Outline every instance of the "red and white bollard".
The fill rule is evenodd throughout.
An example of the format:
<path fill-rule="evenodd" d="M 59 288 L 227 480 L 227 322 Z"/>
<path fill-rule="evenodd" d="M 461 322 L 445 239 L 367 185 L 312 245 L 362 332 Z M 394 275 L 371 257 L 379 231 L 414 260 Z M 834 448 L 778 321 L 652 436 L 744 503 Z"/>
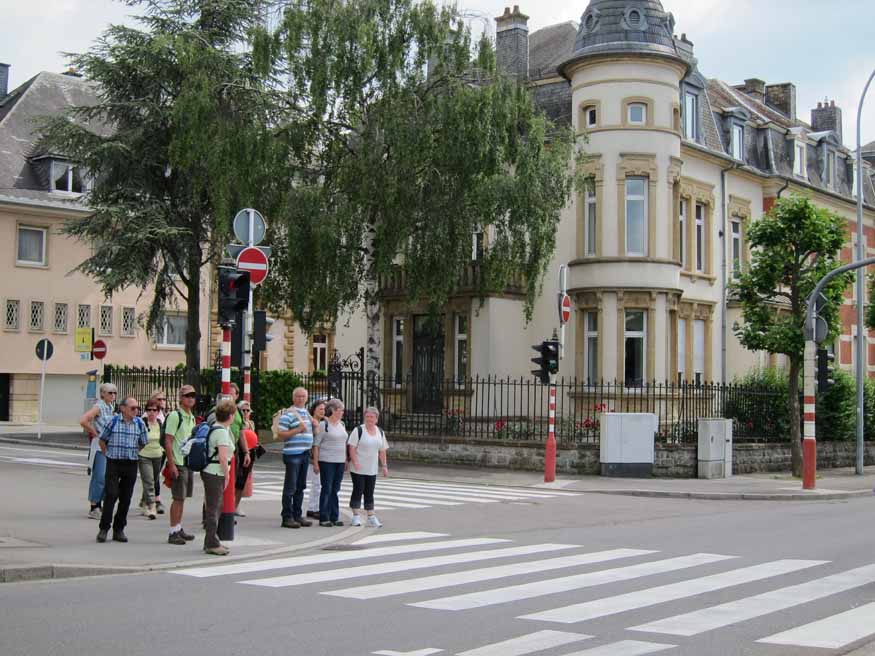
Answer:
<path fill-rule="evenodd" d="M 224 398 L 229 398 L 231 394 L 231 326 L 222 326 L 223 335 L 221 353 L 222 372 L 221 375 L 221 393 Z"/>
<path fill-rule="evenodd" d="M 557 449 L 555 435 L 556 386 L 551 380 L 549 387 L 548 435 L 545 450 L 545 462 L 544 481 L 548 483 L 555 481 L 556 471 L 556 453 Z"/>
<path fill-rule="evenodd" d="M 244 370 L 243 375 L 243 400 L 247 402 L 251 402 L 251 368 L 247 366 Z"/>
<path fill-rule="evenodd" d="M 816 483 L 816 398 L 815 394 L 816 344 L 813 340 L 807 340 L 805 344 L 803 368 L 803 441 L 802 456 L 803 460 L 802 467 L 803 489 L 810 490 L 815 489 Z"/>

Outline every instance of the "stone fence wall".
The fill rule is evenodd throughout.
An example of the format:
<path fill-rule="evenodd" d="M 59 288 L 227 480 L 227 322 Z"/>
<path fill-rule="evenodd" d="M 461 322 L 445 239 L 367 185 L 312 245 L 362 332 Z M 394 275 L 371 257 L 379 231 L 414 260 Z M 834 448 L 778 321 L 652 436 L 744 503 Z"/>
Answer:
<path fill-rule="evenodd" d="M 541 442 L 472 441 L 456 438 L 406 438 L 402 436 L 390 436 L 391 445 L 390 458 L 398 461 L 448 465 L 462 465 L 536 471 L 544 471 L 544 448 Z M 789 444 L 757 443 L 733 445 L 733 473 L 738 474 L 761 472 L 784 472 L 790 470 L 791 455 Z M 697 475 L 697 445 L 656 444 L 655 452 L 654 477 L 693 478 Z M 588 475 L 599 475 L 599 445 L 582 445 L 574 449 L 557 449 L 557 473 Z M 818 442 L 818 469 L 854 466 L 855 461 L 855 443 L 847 441 L 835 442 Z M 866 442 L 865 465 L 875 464 L 875 442 Z"/>

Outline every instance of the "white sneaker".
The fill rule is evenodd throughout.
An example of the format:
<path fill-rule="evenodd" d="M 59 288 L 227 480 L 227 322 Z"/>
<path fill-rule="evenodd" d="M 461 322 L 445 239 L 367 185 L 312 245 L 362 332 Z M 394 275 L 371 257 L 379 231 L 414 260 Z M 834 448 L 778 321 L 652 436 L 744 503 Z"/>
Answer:
<path fill-rule="evenodd" d="M 369 527 L 378 528 L 382 526 L 382 524 L 379 520 L 376 515 L 370 515 L 367 520 L 367 526 Z"/>
<path fill-rule="evenodd" d="M 351 526 L 361 526 L 361 519 L 359 515 L 354 515 L 351 522 Z"/>
<path fill-rule="evenodd" d="M 101 519 L 102 511 L 99 507 L 92 510 L 88 512 L 88 518 L 97 520 Z"/>

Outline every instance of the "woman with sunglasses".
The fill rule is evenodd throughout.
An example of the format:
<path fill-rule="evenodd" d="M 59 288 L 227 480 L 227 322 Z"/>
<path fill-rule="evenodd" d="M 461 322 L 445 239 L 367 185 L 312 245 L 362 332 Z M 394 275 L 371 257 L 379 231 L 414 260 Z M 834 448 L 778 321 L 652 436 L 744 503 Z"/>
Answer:
<path fill-rule="evenodd" d="M 106 457 L 99 448 L 99 442 L 97 438 L 112 418 L 115 411 L 115 404 L 117 396 L 117 387 L 110 383 L 102 383 L 99 389 L 100 398 L 95 405 L 82 416 L 79 423 L 89 436 L 90 442 L 89 464 L 91 468 L 91 475 L 88 495 L 90 504 L 89 518 L 99 520 L 101 516 L 101 506 L 104 494 L 106 465 Z"/>
<path fill-rule="evenodd" d="M 321 521 L 320 510 L 321 486 L 321 479 L 317 461 L 314 459 L 317 454 L 311 447 L 311 456 L 307 476 L 307 488 L 309 489 L 308 506 L 305 516 Z M 318 400 L 311 404 L 309 411 L 312 419 L 314 441 L 317 434 L 325 428 L 326 404 L 325 400 Z"/>
<path fill-rule="evenodd" d="M 157 517 L 156 498 L 154 493 L 156 480 L 160 483 L 160 473 L 162 466 L 163 448 L 161 444 L 162 422 L 158 420 L 160 406 L 157 397 L 152 397 L 145 405 L 145 420 L 148 436 L 147 444 L 139 452 L 138 464 L 142 487 L 142 495 L 140 505 L 143 514 L 153 521 Z"/>
<path fill-rule="evenodd" d="M 162 388 L 158 388 L 152 393 L 151 398 L 157 401 L 158 409 L 156 418 L 163 427 L 167 414 L 167 396 L 166 391 Z M 164 514 L 165 510 L 160 497 L 161 487 L 161 483 L 160 476 L 155 476 L 155 505 L 157 514 Z M 161 468 L 162 470 L 167 459 L 162 449 L 161 458 Z"/>
<path fill-rule="evenodd" d="M 245 513 L 238 509 L 251 474 L 255 459 L 254 453 L 247 433 L 255 431 L 251 408 L 249 401 L 242 401 L 237 404 L 238 413 L 242 418 L 237 450 L 235 480 L 235 515 L 239 517 L 246 517 Z M 246 466 L 246 452 L 250 454 L 249 464 Z"/>

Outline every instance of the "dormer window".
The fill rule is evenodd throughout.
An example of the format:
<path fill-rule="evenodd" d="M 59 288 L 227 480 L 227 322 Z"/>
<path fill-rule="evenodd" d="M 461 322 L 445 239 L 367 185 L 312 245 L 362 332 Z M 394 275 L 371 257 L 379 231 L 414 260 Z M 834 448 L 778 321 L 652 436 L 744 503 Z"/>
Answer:
<path fill-rule="evenodd" d="M 733 124 L 731 130 L 731 153 L 733 158 L 737 160 L 744 160 L 744 130 L 743 125 L 737 124 Z"/>
<path fill-rule="evenodd" d="M 627 111 L 628 112 L 627 119 L 629 124 L 638 125 L 645 125 L 647 118 L 647 106 L 643 103 L 629 103 Z"/>
<path fill-rule="evenodd" d="M 647 23 L 644 16 L 640 10 L 631 6 L 625 10 L 624 20 L 626 29 L 636 31 L 643 31 L 647 29 Z"/>
<path fill-rule="evenodd" d="M 698 138 L 698 97 L 696 93 L 686 92 L 684 96 L 684 134 L 687 139 L 696 141 Z"/>
<path fill-rule="evenodd" d="M 588 106 L 584 108 L 585 124 L 587 128 L 593 128 L 597 126 L 597 121 L 598 117 L 597 112 L 597 108 L 594 106 Z"/>
<path fill-rule="evenodd" d="M 795 155 L 794 158 L 794 175 L 804 178 L 807 178 L 806 146 L 802 143 L 796 142 L 794 146 Z"/>
<path fill-rule="evenodd" d="M 58 160 L 53 160 L 51 164 L 51 191 L 70 193 L 83 193 L 86 189 L 80 167 Z"/>

